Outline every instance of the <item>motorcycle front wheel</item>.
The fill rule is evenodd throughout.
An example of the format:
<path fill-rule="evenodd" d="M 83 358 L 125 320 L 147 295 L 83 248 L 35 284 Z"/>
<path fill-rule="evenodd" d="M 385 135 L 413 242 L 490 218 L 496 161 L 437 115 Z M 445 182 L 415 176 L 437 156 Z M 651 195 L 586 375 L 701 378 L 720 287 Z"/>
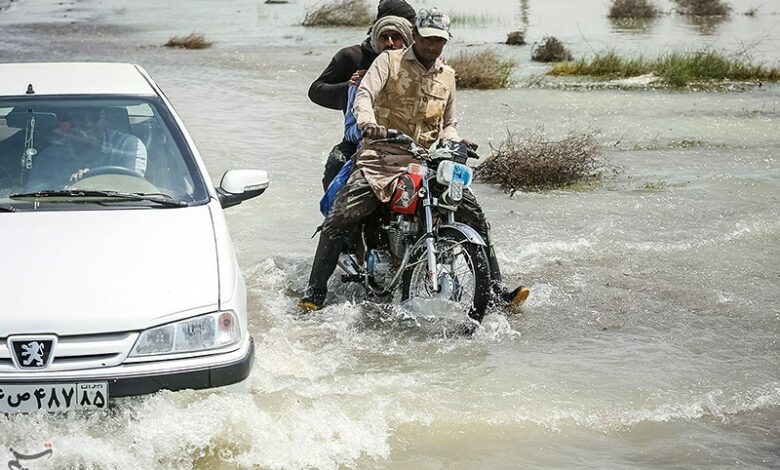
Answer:
<path fill-rule="evenodd" d="M 403 273 L 402 284 L 402 301 L 414 299 L 442 299 L 454 302 L 465 313 L 474 320 L 481 323 L 490 298 L 490 273 L 488 260 L 484 247 L 470 242 L 460 231 L 450 229 L 441 232 L 436 242 L 436 274 L 438 281 L 438 292 L 433 289 L 428 270 L 427 250 L 424 245 L 411 256 L 409 265 Z"/>

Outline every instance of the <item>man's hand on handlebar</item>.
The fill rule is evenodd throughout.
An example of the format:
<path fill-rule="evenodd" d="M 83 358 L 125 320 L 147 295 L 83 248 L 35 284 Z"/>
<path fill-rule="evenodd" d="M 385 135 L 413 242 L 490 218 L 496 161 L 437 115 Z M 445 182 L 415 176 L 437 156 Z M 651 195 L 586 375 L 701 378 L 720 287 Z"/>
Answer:
<path fill-rule="evenodd" d="M 364 137 L 368 139 L 373 140 L 383 139 L 387 137 L 387 129 L 383 126 L 376 124 L 367 124 L 362 131 Z"/>

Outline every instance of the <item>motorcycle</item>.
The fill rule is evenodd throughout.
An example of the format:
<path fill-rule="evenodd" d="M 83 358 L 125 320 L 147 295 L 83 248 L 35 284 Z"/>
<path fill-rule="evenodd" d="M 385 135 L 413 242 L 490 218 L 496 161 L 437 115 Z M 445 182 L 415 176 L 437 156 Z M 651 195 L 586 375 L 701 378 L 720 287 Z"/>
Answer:
<path fill-rule="evenodd" d="M 360 227 L 362 250 L 345 249 L 339 256 L 338 266 L 344 271 L 342 282 L 362 284 L 369 296 L 390 297 L 400 288 L 401 302 L 417 299 L 442 299 L 455 303 L 459 309 L 478 323 L 482 320 L 490 299 L 490 273 L 486 243 L 476 230 L 467 224 L 456 222 L 455 215 L 463 198 L 463 191 L 471 186 L 474 172 L 465 164 L 469 158 L 478 159 L 478 155 L 465 144 L 452 141 L 441 141 L 438 147 L 429 151 L 416 145 L 411 137 L 389 129 L 387 138 L 373 142 L 407 145 L 415 159 L 397 179 L 393 197 Z"/>

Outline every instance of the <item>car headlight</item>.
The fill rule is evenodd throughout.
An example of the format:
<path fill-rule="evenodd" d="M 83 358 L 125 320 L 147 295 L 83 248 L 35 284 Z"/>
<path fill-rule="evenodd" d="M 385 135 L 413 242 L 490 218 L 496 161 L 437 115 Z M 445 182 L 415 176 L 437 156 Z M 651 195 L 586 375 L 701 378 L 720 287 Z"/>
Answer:
<path fill-rule="evenodd" d="M 235 313 L 231 311 L 224 311 L 201 316 L 146 330 L 140 335 L 131 352 L 130 357 L 156 355 L 200 351 L 224 347 L 239 342 L 240 338 L 240 331 Z"/>

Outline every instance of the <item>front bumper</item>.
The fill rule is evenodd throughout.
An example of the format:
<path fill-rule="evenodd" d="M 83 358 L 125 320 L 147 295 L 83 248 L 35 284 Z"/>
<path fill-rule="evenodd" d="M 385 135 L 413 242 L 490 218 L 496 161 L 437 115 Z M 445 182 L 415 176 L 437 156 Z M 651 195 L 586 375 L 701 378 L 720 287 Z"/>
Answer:
<path fill-rule="evenodd" d="M 104 381 L 108 382 L 110 398 L 133 396 L 149 394 L 165 389 L 174 391 L 186 389 L 205 389 L 229 385 L 243 381 L 250 374 L 254 359 L 254 344 L 251 336 L 243 347 L 235 351 L 218 355 L 183 359 L 129 364 L 109 368 L 51 373 L 26 373 L 23 381 L 16 377 L 0 376 L 0 383 L 7 384 L 42 383 L 48 384 L 82 382 L 95 382 Z"/>
<path fill-rule="evenodd" d="M 150 394 L 164 389 L 174 391 L 186 389 L 205 389 L 229 385 L 240 382 L 247 378 L 250 374 L 254 358 L 254 344 L 252 338 L 249 339 L 249 347 L 245 355 L 235 362 L 183 372 L 160 373 L 147 376 L 109 379 L 109 394 L 110 398 Z"/>

